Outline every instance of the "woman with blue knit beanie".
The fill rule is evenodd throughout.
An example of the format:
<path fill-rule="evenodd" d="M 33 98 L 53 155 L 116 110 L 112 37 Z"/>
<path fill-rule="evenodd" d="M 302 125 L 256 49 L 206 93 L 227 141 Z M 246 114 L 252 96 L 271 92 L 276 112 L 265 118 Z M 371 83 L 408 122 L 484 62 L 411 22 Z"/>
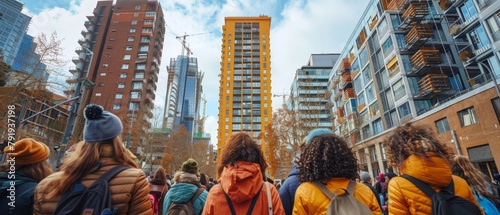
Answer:
<path fill-rule="evenodd" d="M 120 171 L 109 180 L 109 191 L 111 195 L 111 210 L 117 210 L 117 214 L 151 215 L 152 211 L 148 186 L 144 172 L 136 165 L 134 156 L 124 147 L 120 136 L 122 132 L 123 128 L 121 120 L 115 115 L 106 111 L 99 105 L 91 104 L 86 107 L 84 111 L 85 117 L 84 138 L 84 142 L 77 145 L 76 149 L 72 154 L 65 158 L 64 162 L 61 167 L 61 171 L 53 174 L 41 181 L 35 190 L 34 205 L 34 215 L 47 215 L 55 213 L 59 203 L 64 206 L 66 198 L 62 197 L 69 193 L 73 192 L 77 185 L 87 188 L 102 175 L 118 166 L 122 167 Z M 73 214 L 83 214 L 85 210 L 76 212 Z M 102 214 L 99 212 L 91 214 Z"/>

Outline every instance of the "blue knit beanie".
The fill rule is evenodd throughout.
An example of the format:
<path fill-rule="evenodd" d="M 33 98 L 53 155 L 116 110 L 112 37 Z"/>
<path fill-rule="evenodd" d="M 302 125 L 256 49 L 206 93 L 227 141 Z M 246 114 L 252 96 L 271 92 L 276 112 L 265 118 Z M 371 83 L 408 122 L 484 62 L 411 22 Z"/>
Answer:
<path fill-rule="evenodd" d="M 319 129 L 315 129 L 309 132 L 309 133 L 306 138 L 305 143 L 305 144 L 309 144 L 310 142 L 313 138 L 323 134 L 333 134 L 333 133 L 330 129 L 320 128 Z"/>
<path fill-rule="evenodd" d="M 123 126 L 120 119 L 115 115 L 109 112 L 103 110 L 102 106 L 94 104 L 90 104 L 85 108 L 84 113 L 86 119 L 83 136 L 86 142 L 97 142 L 113 138 L 118 136 L 123 130 Z"/>

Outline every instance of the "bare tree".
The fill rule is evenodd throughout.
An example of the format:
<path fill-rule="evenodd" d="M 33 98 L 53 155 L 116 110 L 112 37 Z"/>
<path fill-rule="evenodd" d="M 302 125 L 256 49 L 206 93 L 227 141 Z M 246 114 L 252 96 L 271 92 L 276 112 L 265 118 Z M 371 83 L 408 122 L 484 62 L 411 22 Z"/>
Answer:
<path fill-rule="evenodd" d="M 180 169 L 183 162 L 190 158 L 191 154 L 192 156 L 193 145 L 191 141 L 191 134 L 187 131 L 185 127 L 181 125 L 178 129 L 171 132 L 169 138 L 166 143 L 166 147 L 162 158 L 161 165 L 168 171 L 166 172 L 172 173 Z"/>

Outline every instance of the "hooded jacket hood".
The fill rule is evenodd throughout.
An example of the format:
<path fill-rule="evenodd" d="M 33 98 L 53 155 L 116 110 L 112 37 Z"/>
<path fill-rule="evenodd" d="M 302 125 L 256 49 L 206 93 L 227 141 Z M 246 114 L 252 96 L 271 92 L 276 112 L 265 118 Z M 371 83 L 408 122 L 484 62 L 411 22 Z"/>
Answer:
<path fill-rule="evenodd" d="M 240 203 L 248 200 L 253 198 L 261 188 L 263 183 L 263 178 L 259 164 L 249 162 L 239 161 L 234 164 L 233 166 L 229 165 L 224 168 L 221 177 L 221 184 L 224 191 L 230 198 L 233 202 Z"/>
<path fill-rule="evenodd" d="M 411 155 L 405 160 L 401 169 L 401 173 L 410 175 L 420 180 L 421 181 L 434 187 L 444 187 L 450 184 L 452 177 L 452 173 L 450 164 L 446 160 L 435 153 L 428 153 L 429 159 L 419 157 L 415 155 Z"/>

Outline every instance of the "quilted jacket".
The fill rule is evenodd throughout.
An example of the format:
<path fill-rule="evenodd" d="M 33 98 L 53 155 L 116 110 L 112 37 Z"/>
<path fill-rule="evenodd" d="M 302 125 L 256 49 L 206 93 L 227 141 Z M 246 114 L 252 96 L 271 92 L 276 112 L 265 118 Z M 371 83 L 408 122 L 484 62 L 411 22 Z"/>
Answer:
<path fill-rule="evenodd" d="M 327 208 L 331 201 L 320 189 L 310 182 L 303 182 L 298 188 L 295 195 L 295 200 L 293 208 L 293 214 L 302 215 L 321 215 L 326 214 Z M 357 182 L 354 193 L 354 197 L 364 204 L 372 211 L 374 215 L 381 215 L 382 212 L 376 197 L 370 188 L 363 184 Z M 328 189 L 332 192 L 338 188 L 345 188 L 348 186 L 349 180 L 345 178 L 333 178 L 329 179 L 326 185 Z M 342 195 L 344 192 L 339 189 L 338 195 Z"/>
<path fill-rule="evenodd" d="M 407 174 L 429 185 L 438 193 L 441 187 L 446 187 L 453 179 L 455 191 L 455 195 L 459 196 L 468 200 L 479 206 L 479 205 L 466 181 L 457 176 L 452 176 L 451 168 L 448 162 L 443 158 L 434 153 L 429 153 L 429 159 L 421 158 L 415 155 L 410 155 L 404 162 L 401 169 L 401 174 Z M 389 197 L 388 204 L 388 210 L 390 215 L 427 215 L 431 213 L 431 199 L 417 187 L 403 177 L 395 177 L 389 181 L 388 190 Z"/>
<path fill-rule="evenodd" d="M 129 168 L 119 173 L 110 180 L 109 184 L 113 207 L 118 207 L 118 215 L 153 215 L 149 195 L 149 190 L 145 175 L 142 170 L 134 168 Z M 62 175 L 62 171 L 51 175 L 40 182 L 36 188 L 34 199 L 34 215 L 49 215 L 53 214 L 61 197 L 60 196 L 50 199 L 45 198 L 48 193 L 53 190 L 53 187 L 49 186 L 49 182 Z M 81 179 L 82 184 L 86 187 L 90 186 L 94 181 L 107 171 L 119 164 L 110 157 L 101 157 L 102 167 L 95 171 L 85 176 Z"/>

